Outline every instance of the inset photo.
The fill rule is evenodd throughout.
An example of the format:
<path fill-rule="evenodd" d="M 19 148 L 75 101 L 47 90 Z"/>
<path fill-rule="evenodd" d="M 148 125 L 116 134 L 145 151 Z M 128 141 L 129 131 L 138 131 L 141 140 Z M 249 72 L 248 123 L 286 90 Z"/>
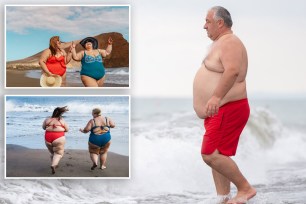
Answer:
<path fill-rule="evenodd" d="M 5 5 L 5 63 L 6 67 L 5 88 L 55 88 L 60 89 L 64 87 L 72 87 L 79 88 L 83 87 L 92 88 L 130 88 L 130 5 L 10 5 Z"/>
<path fill-rule="evenodd" d="M 26 178 L 130 178 L 130 96 L 124 96 L 26 96 L 6 95 L 5 100 L 5 179 Z"/>

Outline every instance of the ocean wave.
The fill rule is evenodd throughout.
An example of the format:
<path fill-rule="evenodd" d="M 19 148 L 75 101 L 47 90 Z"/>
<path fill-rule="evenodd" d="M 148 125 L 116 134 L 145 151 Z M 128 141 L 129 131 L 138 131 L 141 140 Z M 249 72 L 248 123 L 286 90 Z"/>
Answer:
<path fill-rule="evenodd" d="M 251 157 L 254 156 L 262 155 L 263 160 L 267 153 L 271 156 L 271 160 L 288 162 L 291 161 L 293 162 L 299 159 L 306 160 L 306 156 L 302 146 L 306 144 L 305 133 L 286 127 L 272 112 L 265 108 L 261 107 L 256 107 L 251 109 L 251 113 L 248 122 L 241 135 L 239 149 Z M 132 121 L 133 123 L 133 137 L 143 137 L 153 142 L 157 142 L 166 138 L 176 140 L 180 142 L 187 142 L 191 144 L 195 144 L 200 145 L 205 131 L 203 121 L 197 118 L 194 112 L 182 112 L 167 116 L 167 119 L 161 119 L 157 114 L 155 120 L 142 120 L 141 118 Z M 301 147 L 299 148 L 291 148 L 293 147 Z M 275 152 L 279 152 L 279 154 L 275 154 Z"/>
<path fill-rule="evenodd" d="M 67 105 L 69 110 L 69 113 L 88 113 L 90 114 L 93 108 L 99 108 L 101 109 L 103 113 L 126 113 L 129 111 L 129 107 L 125 105 L 117 104 L 108 104 L 102 105 L 99 103 L 90 103 L 74 102 L 70 102 L 66 104 L 63 104 L 63 106 Z M 25 103 L 21 104 L 17 104 L 12 101 L 6 101 L 6 111 L 9 112 L 53 112 L 53 111 L 57 106 L 48 105 L 32 104 Z"/>
<path fill-rule="evenodd" d="M 6 181 L 0 183 L 1 199 L 8 203 L 26 203 L 55 202 L 72 203 L 76 200 L 81 203 L 86 203 L 90 197 L 92 203 L 160 203 L 214 203 L 215 197 L 214 186 L 210 168 L 206 166 L 202 160 L 200 151 L 202 138 L 204 132 L 203 121 L 197 118 L 193 112 L 174 113 L 161 119 L 159 115 L 157 120 L 149 120 L 145 117 L 134 120 L 132 129 L 133 141 L 132 152 L 131 180 L 87 180 L 37 180 Z M 244 174 L 252 184 L 255 184 L 261 193 L 250 202 L 255 204 L 286 203 L 291 202 L 282 202 L 277 189 L 268 189 L 265 198 L 262 184 L 272 183 L 266 169 L 273 168 L 277 163 L 298 161 L 302 163 L 306 161 L 303 151 L 306 142 L 301 132 L 291 130 L 284 126 L 273 113 L 264 108 L 253 108 L 249 121 L 242 135 L 235 160 Z M 275 176 L 284 177 L 281 173 L 274 172 Z M 50 192 L 58 196 L 50 198 Z M 291 166 L 285 167 L 290 170 Z M 288 172 L 287 176 L 292 175 Z"/>
<path fill-rule="evenodd" d="M 109 75 L 129 75 L 129 68 L 108 68 L 107 70 L 106 68 L 106 73 Z"/>

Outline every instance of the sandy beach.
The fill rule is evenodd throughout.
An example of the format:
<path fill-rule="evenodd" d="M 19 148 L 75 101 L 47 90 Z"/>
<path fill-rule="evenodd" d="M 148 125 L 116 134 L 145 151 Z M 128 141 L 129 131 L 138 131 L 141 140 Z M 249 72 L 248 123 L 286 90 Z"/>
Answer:
<path fill-rule="evenodd" d="M 6 87 L 40 87 L 40 80 L 36 78 L 31 78 L 26 76 L 27 72 L 29 72 L 29 70 L 11 70 L 7 69 L 6 72 Z M 126 85 L 116 84 L 108 83 L 104 83 L 104 86 L 102 87 L 129 87 Z M 65 87 L 84 87 L 82 83 L 72 83 L 68 81 L 67 82 L 67 86 Z"/>
<path fill-rule="evenodd" d="M 6 86 L 9 87 L 40 87 L 40 80 L 38 79 L 33 78 L 29 78 L 25 76 L 27 72 L 28 71 L 23 71 L 7 70 L 6 73 Z"/>
<path fill-rule="evenodd" d="M 106 164 L 107 168 L 103 170 L 96 168 L 95 170 L 91 170 L 92 163 L 89 157 L 89 154 L 87 150 L 78 150 L 66 149 L 64 156 L 60 162 L 55 174 L 51 174 L 50 163 L 50 154 L 47 149 L 31 149 L 18 145 L 6 144 L 6 178 L 17 177 L 52 177 L 56 178 L 67 177 L 118 177 L 129 178 L 129 157 L 110 152 L 108 154 L 108 158 Z"/>

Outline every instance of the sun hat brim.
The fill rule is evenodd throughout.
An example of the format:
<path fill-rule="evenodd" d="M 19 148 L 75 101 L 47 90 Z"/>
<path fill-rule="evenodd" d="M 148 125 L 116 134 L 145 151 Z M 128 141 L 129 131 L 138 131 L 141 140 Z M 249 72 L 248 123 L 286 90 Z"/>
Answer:
<path fill-rule="evenodd" d="M 81 44 L 83 48 L 85 48 L 85 44 L 88 42 L 91 42 L 93 46 L 93 49 L 97 49 L 98 47 L 98 43 L 97 39 L 96 39 L 92 37 L 88 37 L 84 38 L 84 39 L 80 41 L 80 45 Z"/>
<path fill-rule="evenodd" d="M 40 86 L 43 87 L 60 87 L 62 82 L 62 80 L 61 76 L 57 75 L 53 76 L 55 79 L 55 83 L 53 85 L 49 85 L 47 84 L 47 80 L 48 76 L 45 75 L 47 74 L 42 74 L 40 80 Z"/>

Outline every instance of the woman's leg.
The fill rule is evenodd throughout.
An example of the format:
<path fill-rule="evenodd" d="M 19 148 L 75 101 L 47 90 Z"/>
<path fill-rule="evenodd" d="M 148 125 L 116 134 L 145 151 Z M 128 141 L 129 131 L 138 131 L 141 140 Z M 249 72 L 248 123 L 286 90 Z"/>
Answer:
<path fill-rule="evenodd" d="M 98 84 L 96 80 L 90 77 L 83 75 L 81 75 L 81 79 L 83 84 L 84 84 L 85 87 L 98 87 Z"/>
<path fill-rule="evenodd" d="M 46 141 L 45 140 L 45 144 L 49 151 L 51 155 L 50 154 L 51 162 L 53 161 L 54 152 L 53 151 L 53 147 L 51 143 Z"/>
<path fill-rule="evenodd" d="M 66 73 L 62 76 L 62 80 L 61 87 L 66 87 Z"/>
<path fill-rule="evenodd" d="M 91 170 L 93 170 L 97 167 L 98 159 L 98 155 L 94 153 L 90 153 L 90 157 L 93 163 L 93 167 L 92 165 Z"/>
<path fill-rule="evenodd" d="M 106 168 L 106 164 L 105 166 L 107 158 L 107 153 L 110 146 L 111 142 L 109 142 L 101 149 L 100 156 L 100 169 L 102 169 L 102 170 Z"/>
<path fill-rule="evenodd" d="M 65 142 L 65 137 L 63 137 L 65 136 L 61 137 L 57 139 L 52 142 L 53 150 L 54 154 L 51 166 L 52 171 L 53 175 L 55 173 L 55 169 L 58 165 L 59 161 L 60 161 L 64 154 L 64 147 L 66 140 Z"/>
<path fill-rule="evenodd" d="M 99 87 L 102 87 L 104 83 L 105 79 L 105 74 L 104 77 L 98 80 L 97 82 Z"/>

